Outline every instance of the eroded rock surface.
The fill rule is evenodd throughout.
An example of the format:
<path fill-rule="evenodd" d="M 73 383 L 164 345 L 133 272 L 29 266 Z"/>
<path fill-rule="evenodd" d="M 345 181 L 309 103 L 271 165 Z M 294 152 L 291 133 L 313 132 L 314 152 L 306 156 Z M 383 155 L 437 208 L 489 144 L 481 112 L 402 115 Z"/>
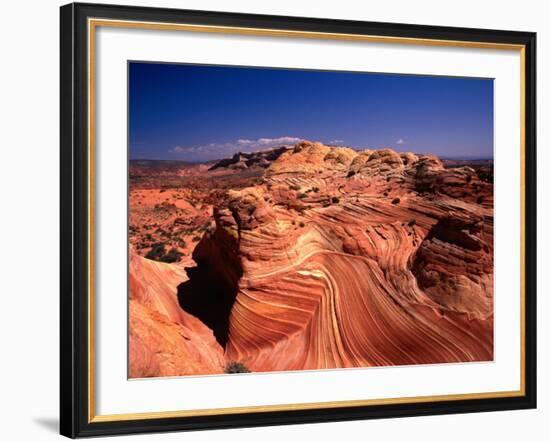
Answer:
<path fill-rule="evenodd" d="M 163 270 L 158 286 L 150 286 L 158 266 L 136 270 L 143 284 L 150 285 L 146 296 L 135 280 L 131 302 L 139 303 L 134 314 L 143 328 L 151 326 L 154 331 L 135 330 L 135 348 L 148 348 L 134 351 L 147 374 L 178 375 L 199 371 L 203 374 L 217 372 L 224 363 L 240 362 L 252 371 L 269 371 L 476 361 L 493 359 L 493 186 L 467 166 L 447 169 L 437 157 L 395 152 L 390 149 L 358 151 L 304 141 L 270 159 L 260 184 L 225 192 L 225 198 L 218 198 L 212 212 L 213 221 L 191 255 L 197 268 L 167 277 Z M 157 332 L 169 352 L 175 354 L 166 368 L 157 352 Z M 140 307 L 153 303 L 162 320 Z M 175 334 L 179 333 L 191 339 L 181 338 L 179 351 Z M 171 265 L 146 261 L 146 265 Z M 171 368 L 181 363 L 182 369 Z"/>
<path fill-rule="evenodd" d="M 254 371 L 492 360 L 492 221 L 492 186 L 480 180 L 472 169 L 465 167 L 446 170 L 437 158 L 397 153 L 389 149 L 357 153 L 350 149 L 303 142 L 281 156 L 268 168 L 266 184 L 229 193 L 227 207 L 217 209 L 216 233 L 203 239 L 212 248 L 227 246 L 227 240 L 237 240 L 238 248 L 231 256 L 239 261 L 242 275 L 230 314 L 225 357 L 229 360 L 240 360 Z M 204 257 L 209 267 L 224 267 L 228 260 L 215 260 L 223 253 L 212 253 Z"/>
<path fill-rule="evenodd" d="M 129 374 L 130 378 L 207 374 L 222 373 L 224 365 L 223 349 L 216 340 L 211 329 L 197 318 L 183 310 L 178 303 L 177 286 L 187 278 L 183 267 L 154 261 L 143 258 L 131 250 L 130 255 L 129 282 Z"/>

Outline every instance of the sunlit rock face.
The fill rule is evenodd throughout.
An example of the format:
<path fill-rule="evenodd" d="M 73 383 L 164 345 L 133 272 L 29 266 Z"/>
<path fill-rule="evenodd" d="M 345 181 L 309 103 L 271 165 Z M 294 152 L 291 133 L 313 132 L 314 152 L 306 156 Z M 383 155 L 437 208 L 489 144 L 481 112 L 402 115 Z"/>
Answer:
<path fill-rule="evenodd" d="M 360 151 L 306 141 L 260 153 L 242 153 L 207 167 L 188 167 L 180 174 L 193 184 L 153 196 L 174 198 L 177 209 L 196 213 L 192 226 L 181 213 L 167 215 L 160 225 L 174 243 L 183 238 L 188 252 L 178 263 L 154 262 L 130 250 L 130 336 L 130 377 L 221 374 L 231 362 L 241 363 L 251 372 L 482 361 L 493 360 L 493 185 L 468 166 L 446 168 L 440 158 L 385 149 Z M 150 213 L 165 213 L 151 202 L 141 218 L 151 225 Z M 134 207 L 143 207 L 149 200 L 141 195 Z"/>
<path fill-rule="evenodd" d="M 205 234 L 194 255 L 199 267 L 206 267 L 216 282 L 212 292 L 231 291 L 226 328 L 218 338 L 223 344 L 225 361 L 240 361 L 253 371 L 290 370 L 479 361 L 493 359 L 493 228 L 492 185 L 479 179 L 474 170 L 467 167 L 445 169 L 438 157 L 399 153 L 389 149 L 358 152 L 348 148 L 325 146 L 319 143 L 302 142 L 273 161 L 267 169 L 263 184 L 228 192 L 225 203 L 215 209 L 215 228 Z M 230 277 L 213 276 L 228 267 L 239 269 Z M 201 288 L 209 292 L 208 280 Z M 213 309 L 217 298 L 211 298 Z M 185 288 L 178 294 L 185 297 Z"/>
<path fill-rule="evenodd" d="M 186 312 L 179 305 L 177 295 L 177 286 L 187 278 L 182 267 L 149 260 L 139 256 L 131 250 L 130 254 L 129 287 L 129 377 L 134 378 L 222 373 L 224 365 L 223 349 L 217 342 L 211 330 L 197 318 Z"/>

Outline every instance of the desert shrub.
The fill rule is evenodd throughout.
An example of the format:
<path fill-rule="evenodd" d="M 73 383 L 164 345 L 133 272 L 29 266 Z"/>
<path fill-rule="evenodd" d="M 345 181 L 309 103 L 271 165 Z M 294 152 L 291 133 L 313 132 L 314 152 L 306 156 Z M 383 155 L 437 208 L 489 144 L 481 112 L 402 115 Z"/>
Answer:
<path fill-rule="evenodd" d="M 164 244 L 160 243 L 155 243 L 154 245 L 153 243 L 151 250 L 144 256 L 150 260 L 154 260 L 158 261 L 165 253 L 165 248 Z"/>
<path fill-rule="evenodd" d="M 396 205 L 400 203 L 400 198 L 397 197 L 395 198 L 390 202 L 395 205 Z"/>
<path fill-rule="evenodd" d="M 353 170 L 350 170 L 347 175 L 348 178 L 353 176 L 357 173 Z"/>
<path fill-rule="evenodd" d="M 199 242 L 201 239 L 201 237 L 199 236 L 194 236 L 192 239 L 193 242 Z"/>
<path fill-rule="evenodd" d="M 339 197 L 335 196 L 334 195 L 331 199 L 332 203 L 337 204 L 341 201 L 340 200 Z"/>
<path fill-rule="evenodd" d="M 383 194 L 386 198 L 388 196 L 388 192 L 384 192 Z"/>
<path fill-rule="evenodd" d="M 408 226 L 411 227 L 415 225 L 416 225 L 416 221 L 417 220 L 413 219 L 408 222 Z"/>
<path fill-rule="evenodd" d="M 176 248 L 172 248 L 166 253 L 165 245 L 161 243 L 153 244 L 151 250 L 144 256 L 148 259 L 167 263 L 172 263 L 180 261 L 183 254 L 179 252 Z"/>
<path fill-rule="evenodd" d="M 289 189 L 292 190 L 297 191 L 301 189 L 301 187 L 297 185 L 289 185 Z"/>
<path fill-rule="evenodd" d="M 250 371 L 244 364 L 240 362 L 233 361 L 228 363 L 227 363 L 224 370 L 226 374 L 243 373 L 249 373 Z"/>
<path fill-rule="evenodd" d="M 166 263 L 170 263 L 179 262 L 181 259 L 182 253 L 181 253 L 175 248 L 171 248 L 169 252 L 168 252 L 162 256 L 161 256 L 159 260 Z"/>
<path fill-rule="evenodd" d="M 304 193 L 299 193 L 297 196 L 297 198 L 302 199 L 306 198 L 308 196 Z"/>
<path fill-rule="evenodd" d="M 312 191 L 315 193 L 318 193 L 320 191 L 319 187 L 312 187 Z"/>
<path fill-rule="evenodd" d="M 305 224 L 302 220 L 300 223 L 299 221 L 299 225 L 301 228 L 305 227 Z"/>
<path fill-rule="evenodd" d="M 481 204 L 483 202 L 483 198 L 482 196 L 478 196 L 476 202 L 478 203 L 476 204 Z"/>

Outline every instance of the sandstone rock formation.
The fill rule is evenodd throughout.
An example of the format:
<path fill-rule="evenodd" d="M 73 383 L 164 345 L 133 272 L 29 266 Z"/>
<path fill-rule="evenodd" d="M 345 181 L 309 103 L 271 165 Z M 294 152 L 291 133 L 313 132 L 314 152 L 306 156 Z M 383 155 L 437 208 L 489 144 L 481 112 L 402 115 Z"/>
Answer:
<path fill-rule="evenodd" d="M 469 167 L 445 168 L 439 158 L 384 149 L 360 151 L 303 141 L 270 161 L 261 183 L 230 191 L 213 206 L 213 221 L 191 254 L 197 265 L 182 272 L 184 264 L 172 265 L 148 261 L 133 255 L 131 262 L 131 365 L 136 360 L 135 376 L 201 374 L 220 372 L 227 363 L 240 362 L 253 372 L 268 371 L 479 361 L 493 360 L 493 187 Z"/>
<path fill-rule="evenodd" d="M 492 280 L 492 209 L 487 204 L 492 201 L 492 186 L 478 179 L 473 171 L 466 168 L 446 170 L 437 158 L 397 153 L 388 149 L 357 153 L 349 149 L 304 142 L 280 156 L 269 168 L 265 184 L 230 193 L 226 207 L 216 209 L 216 230 L 202 239 L 209 252 L 197 256 L 199 264 L 211 269 L 234 265 L 242 269 L 240 279 L 230 283 L 235 299 L 229 314 L 227 332 L 224 338 L 226 360 L 242 361 L 252 371 L 287 370 L 492 360 Z"/>
<path fill-rule="evenodd" d="M 215 163 L 209 170 L 215 170 L 220 168 L 243 169 L 254 166 L 258 166 L 264 168 L 268 167 L 272 161 L 276 160 L 281 155 L 286 152 L 289 148 L 285 146 L 281 146 L 276 148 L 257 152 L 250 152 L 252 153 L 243 152 L 235 153 L 231 158 L 223 159 Z"/>
<path fill-rule="evenodd" d="M 139 256 L 132 249 L 130 253 L 129 284 L 129 378 L 190 375 L 195 374 L 210 374 L 223 372 L 224 363 L 222 347 L 216 341 L 211 330 L 197 318 L 186 312 L 179 306 L 177 295 L 177 287 L 186 277 L 183 267 L 149 260 Z"/>

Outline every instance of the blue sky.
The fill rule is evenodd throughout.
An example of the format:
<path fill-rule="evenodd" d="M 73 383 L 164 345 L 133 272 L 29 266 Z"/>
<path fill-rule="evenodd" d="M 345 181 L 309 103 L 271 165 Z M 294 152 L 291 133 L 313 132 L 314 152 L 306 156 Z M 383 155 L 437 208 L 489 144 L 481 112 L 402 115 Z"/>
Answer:
<path fill-rule="evenodd" d="M 292 144 L 301 139 L 354 147 L 358 149 L 390 147 L 396 150 L 436 154 L 440 156 L 460 158 L 468 157 L 493 158 L 493 79 L 480 79 L 323 71 L 130 62 L 129 115 L 130 155 L 131 159 L 174 159 L 197 162 L 227 157 L 238 151 L 255 151 L 282 144 Z"/>

